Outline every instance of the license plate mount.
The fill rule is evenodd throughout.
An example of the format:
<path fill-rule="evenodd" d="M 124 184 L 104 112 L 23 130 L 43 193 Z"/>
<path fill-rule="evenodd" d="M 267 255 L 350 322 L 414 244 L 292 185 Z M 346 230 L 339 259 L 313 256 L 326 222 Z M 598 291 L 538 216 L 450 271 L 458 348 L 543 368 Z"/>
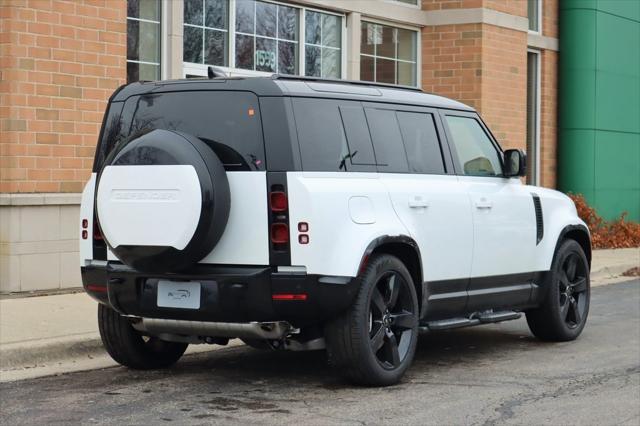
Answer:
<path fill-rule="evenodd" d="M 157 306 L 160 307 L 196 310 L 200 308 L 201 282 L 185 281 L 179 281 L 159 280 L 157 287 Z"/>

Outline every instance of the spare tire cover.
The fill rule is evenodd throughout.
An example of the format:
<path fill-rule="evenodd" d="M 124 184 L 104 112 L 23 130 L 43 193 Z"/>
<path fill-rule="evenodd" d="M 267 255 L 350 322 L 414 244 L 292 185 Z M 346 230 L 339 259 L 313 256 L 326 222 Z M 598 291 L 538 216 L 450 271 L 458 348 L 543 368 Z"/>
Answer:
<path fill-rule="evenodd" d="M 96 200 L 98 219 L 104 238 L 114 255 L 125 264 L 141 272 L 167 272 L 184 270 L 198 262 L 210 252 L 223 234 L 228 219 L 230 206 L 230 193 L 228 180 L 222 163 L 214 152 L 202 141 L 194 136 L 180 132 L 158 129 L 131 138 L 111 153 L 99 175 Z"/>

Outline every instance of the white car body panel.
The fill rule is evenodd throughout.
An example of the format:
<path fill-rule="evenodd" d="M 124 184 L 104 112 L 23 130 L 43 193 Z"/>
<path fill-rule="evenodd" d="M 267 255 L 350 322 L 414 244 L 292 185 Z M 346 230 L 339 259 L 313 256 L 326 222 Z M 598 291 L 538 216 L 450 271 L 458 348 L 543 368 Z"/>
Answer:
<path fill-rule="evenodd" d="M 338 276 L 356 276 L 364 254 L 369 244 L 377 238 L 383 236 L 409 235 L 408 230 L 400 221 L 395 213 L 386 187 L 375 173 L 287 172 L 287 178 L 289 207 L 291 251 L 291 264 L 295 266 L 306 266 L 307 273 Z M 297 227 L 299 222 L 309 223 L 309 244 L 299 244 Z M 354 197 L 365 198 L 370 202 L 359 200 L 355 202 L 351 201 Z"/>
<path fill-rule="evenodd" d="M 497 177 L 485 177 L 459 176 L 460 184 L 465 187 L 469 194 L 473 219 L 473 260 L 470 277 L 479 277 L 514 274 L 535 271 L 536 222 L 533 198 L 530 191 L 517 179 L 508 179 Z"/>
<path fill-rule="evenodd" d="M 93 222 L 94 216 L 93 212 L 94 208 L 94 197 L 96 181 L 96 173 L 92 173 L 90 178 L 83 189 L 80 210 L 80 220 L 78 225 L 79 229 L 79 245 L 80 265 L 84 266 L 93 259 Z M 87 239 L 82 239 L 82 222 L 85 218 L 88 223 L 87 230 Z"/>
<path fill-rule="evenodd" d="M 267 192 L 266 172 L 227 172 L 227 177 L 229 182 L 231 198 L 229 217 L 223 235 L 214 248 L 200 263 L 239 265 L 269 265 L 268 198 Z"/>
<path fill-rule="evenodd" d="M 471 271 L 473 240 L 473 229 L 468 197 L 463 187 L 459 184 L 456 176 L 409 174 L 380 174 L 380 178 L 388 189 L 395 211 L 419 247 L 423 269 L 423 279 L 428 282 L 468 277 Z"/>
<path fill-rule="evenodd" d="M 579 226 L 588 231 L 587 225 L 578 217 L 575 205 L 569 197 L 558 191 L 541 187 L 525 186 L 525 188 L 531 192 L 535 193 L 540 197 L 544 221 L 544 235 L 542 241 L 537 246 L 533 256 L 534 270 L 539 271 L 546 271 L 550 269 L 558 240 L 566 227 L 571 226 Z"/>

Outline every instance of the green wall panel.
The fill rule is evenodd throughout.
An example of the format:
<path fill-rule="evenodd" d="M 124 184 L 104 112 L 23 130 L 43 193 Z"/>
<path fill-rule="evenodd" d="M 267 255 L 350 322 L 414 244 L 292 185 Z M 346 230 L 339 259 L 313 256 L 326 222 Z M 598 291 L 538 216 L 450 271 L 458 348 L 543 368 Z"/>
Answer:
<path fill-rule="evenodd" d="M 562 191 L 582 193 L 604 218 L 612 219 L 627 211 L 631 219 L 640 221 L 640 0 L 563 0 L 560 4 L 559 139 L 558 154 L 559 158 L 558 185 Z"/>
<path fill-rule="evenodd" d="M 563 172 L 559 176 L 559 186 L 562 188 L 568 188 L 571 192 L 584 194 L 593 193 L 595 186 L 595 130 L 575 130 L 569 129 L 560 131 L 560 139 L 563 143 L 559 145 L 559 154 L 560 158 L 567 159 L 563 165 Z"/>
<path fill-rule="evenodd" d="M 635 189 L 640 190 L 640 169 L 637 164 L 640 160 L 640 135 L 636 134 L 602 131 L 595 131 L 595 140 L 595 187 L 596 190 L 609 189 Z"/>
<path fill-rule="evenodd" d="M 597 9 L 604 12 L 640 22 L 640 1 L 636 0 L 597 0 Z M 592 1 L 587 2 L 592 4 Z"/>
<path fill-rule="evenodd" d="M 594 101 L 596 106 L 595 124 L 590 125 L 598 129 L 640 133 L 640 78 L 610 72 L 598 71 L 596 75 L 596 88 Z M 584 112 L 587 117 L 591 112 L 590 105 L 585 104 Z M 582 95 L 574 98 L 576 102 L 582 102 L 586 95 Z"/>
<path fill-rule="evenodd" d="M 640 221 L 640 190 L 626 190 L 619 189 L 615 190 L 597 190 L 594 197 L 595 201 L 594 205 L 596 205 L 598 214 L 605 218 L 614 219 L 618 218 L 623 212 L 628 212 L 627 220 Z"/>

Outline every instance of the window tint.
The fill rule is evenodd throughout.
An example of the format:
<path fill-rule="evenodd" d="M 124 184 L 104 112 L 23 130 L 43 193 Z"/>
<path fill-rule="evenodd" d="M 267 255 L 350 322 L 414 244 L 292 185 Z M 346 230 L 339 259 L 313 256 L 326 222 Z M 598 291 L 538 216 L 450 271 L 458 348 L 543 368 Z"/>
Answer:
<path fill-rule="evenodd" d="M 393 173 L 402 173 L 408 171 L 408 166 L 406 153 L 403 145 L 401 133 L 398 124 L 395 111 L 389 110 L 366 108 L 366 116 L 369 127 L 379 171 Z"/>
<path fill-rule="evenodd" d="M 503 174 L 498 152 L 493 144 L 478 122 L 472 117 L 446 116 L 450 132 L 452 136 L 454 146 L 457 153 L 459 169 L 466 175 L 477 176 L 497 176 Z"/>
<path fill-rule="evenodd" d="M 412 173 L 420 173 L 443 174 L 445 172 L 442 155 L 434 120 L 432 114 L 408 112 L 398 112 L 397 115 L 400 126 L 409 164 L 409 171 Z"/>
<path fill-rule="evenodd" d="M 204 141 L 213 149 L 224 164 L 227 170 L 265 170 L 264 159 L 265 155 L 260 122 L 258 100 L 256 96 L 245 92 L 202 91 L 198 92 L 179 92 L 140 96 L 129 134 L 156 129 L 176 130 L 194 135 Z"/>
<path fill-rule="evenodd" d="M 337 102 L 332 100 L 318 99 L 294 99 L 293 104 L 296 124 L 302 159 L 303 171 L 348 171 L 349 152 Z"/>
<path fill-rule="evenodd" d="M 369 165 L 375 165 L 375 159 L 370 135 L 363 109 L 361 106 L 340 106 L 340 111 L 347 139 L 349 149 L 351 156 L 350 156 L 352 164 Z"/>

